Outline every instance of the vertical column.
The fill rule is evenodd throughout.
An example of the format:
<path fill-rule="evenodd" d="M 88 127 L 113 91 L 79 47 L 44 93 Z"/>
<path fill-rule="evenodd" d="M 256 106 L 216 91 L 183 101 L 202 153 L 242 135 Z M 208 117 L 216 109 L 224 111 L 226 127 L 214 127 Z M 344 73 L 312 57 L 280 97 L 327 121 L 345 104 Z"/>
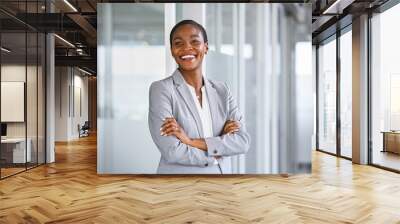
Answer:
<path fill-rule="evenodd" d="M 46 70 L 45 74 L 46 78 L 46 123 L 46 158 L 45 162 L 50 163 L 55 162 L 55 147 L 54 143 L 55 129 L 55 45 L 54 36 L 51 32 L 46 35 L 46 47 L 45 45 L 46 52 Z M 46 1 L 46 12 L 50 13 L 54 11 L 54 7 L 51 1 Z"/>
<path fill-rule="evenodd" d="M 98 88 L 98 116 L 97 120 L 98 124 L 98 130 L 97 134 L 98 138 L 97 147 L 97 173 L 104 173 L 112 167 L 113 167 L 112 161 L 114 160 L 114 155 L 112 150 L 104 150 L 107 146 L 112 144 L 112 140 L 107 137 L 113 129 L 113 122 L 112 124 L 113 113 L 112 92 L 112 63 L 110 63 L 112 58 L 112 44 L 113 40 L 112 36 L 113 28 L 112 26 L 113 22 L 113 17 L 112 4 L 106 3 L 98 7 L 98 15 L 102 15 L 98 19 L 99 26 L 98 27 L 98 33 L 103 34 L 98 36 L 98 55 L 102 55 L 105 57 L 98 57 L 98 74 L 97 78 Z"/>
<path fill-rule="evenodd" d="M 55 56 L 54 49 L 55 47 L 53 34 L 50 33 L 46 35 L 46 59 L 47 63 L 46 64 L 46 163 L 50 163 L 55 161 L 55 150 L 54 146 L 55 126 Z"/>
<path fill-rule="evenodd" d="M 312 139 L 312 150 L 316 150 L 318 148 L 317 145 L 318 121 L 317 117 L 318 105 L 318 100 L 317 77 L 317 69 L 318 71 L 317 64 L 318 64 L 317 59 L 317 53 L 318 49 L 317 45 L 312 45 L 312 70 L 313 90 L 313 100 L 314 100 L 313 105 L 314 110 L 313 111 L 313 119 L 315 123 L 314 123 Z"/>
<path fill-rule="evenodd" d="M 292 25 L 290 20 L 287 16 L 283 16 L 284 8 L 279 7 L 277 13 L 277 19 L 276 23 L 277 27 L 277 33 L 280 37 L 277 38 L 277 43 L 279 47 L 279 52 L 281 52 L 278 57 L 281 63 L 277 64 L 279 71 L 276 75 L 279 88 L 275 90 L 277 106 L 274 110 L 278 125 L 276 142 L 278 143 L 277 148 L 273 148 L 273 152 L 275 151 L 276 168 L 279 169 L 274 173 L 288 173 L 294 162 L 290 160 L 296 155 L 296 151 L 292 152 L 291 150 L 296 138 L 296 121 L 294 112 L 296 103 L 295 86 L 295 80 L 293 68 L 293 61 L 292 50 L 296 48 L 293 44 L 293 38 L 294 32 L 290 29 Z M 296 150 L 299 150 L 300 146 L 296 145 Z"/>
<path fill-rule="evenodd" d="M 352 39 L 352 65 L 353 63 L 352 72 L 352 96 L 353 94 L 352 105 L 352 158 L 353 162 L 359 164 L 367 164 L 368 152 L 368 15 L 362 15 L 361 16 L 353 20 L 352 28 L 353 32 Z"/>
<path fill-rule="evenodd" d="M 204 3 L 183 3 L 182 6 L 182 18 L 185 19 L 190 19 L 195 21 L 200 24 L 206 29 L 207 29 L 206 24 L 206 4 Z M 203 71 L 206 71 L 206 59 L 205 61 L 204 59 L 202 69 L 203 67 Z M 203 75 L 207 76 L 206 74 Z"/>
<path fill-rule="evenodd" d="M 182 15 L 183 19 L 191 19 L 199 23 L 204 26 L 206 25 L 205 9 L 206 7 L 205 3 L 183 3 L 182 6 Z"/>
<path fill-rule="evenodd" d="M 176 4 L 174 3 L 167 3 L 163 6 L 165 7 L 164 12 L 164 34 L 165 32 L 164 39 L 166 59 L 166 68 L 165 75 L 168 76 L 176 69 L 176 63 L 170 52 L 170 40 L 169 34 L 173 27 L 176 23 Z"/>
<path fill-rule="evenodd" d="M 340 53 L 341 55 L 340 48 L 340 40 L 341 32 L 339 29 L 336 33 L 336 154 L 337 156 L 341 156 L 341 87 L 341 70 Z"/>
<path fill-rule="evenodd" d="M 237 43 L 237 51 L 238 79 L 237 77 L 238 83 L 238 97 L 237 97 L 240 110 L 246 119 L 247 116 L 245 108 L 246 108 L 246 101 L 245 103 L 246 95 L 246 85 L 245 80 L 246 82 L 245 57 L 244 51 L 245 43 L 246 25 L 245 8 L 245 4 L 236 4 L 238 8 L 237 10 L 238 16 L 237 27 L 238 34 Z M 245 169 L 246 165 L 245 155 L 238 155 L 238 163 L 239 173 L 245 173 Z"/>
<path fill-rule="evenodd" d="M 279 41 L 279 34 L 280 30 L 278 26 L 279 22 L 279 16 L 278 11 L 280 5 L 272 4 L 270 11 L 269 17 L 271 22 L 271 28 L 270 26 L 271 34 L 270 40 L 271 50 L 271 82 L 270 86 L 271 90 L 269 91 L 270 95 L 271 103 L 268 105 L 271 107 L 270 114 L 271 123 L 270 126 L 271 131 L 270 136 L 270 143 L 271 172 L 275 174 L 279 172 L 279 150 L 281 147 L 279 144 L 279 138 L 280 138 L 278 130 L 279 130 L 279 119 L 280 113 L 278 108 L 280 104 L 278 92 L 279 90 L 279 75 L 281 72 L 281 67 L 280 54 L 281 48 Z"/>
<path fill-rule="evenodd" d="M 256 77 L 257 105 L 256 110 L 258 124 L 256 126 L 256 140 L 254 148 L 257 150 L 257 170 L 268 173 L 272 173 L 271 132 L 271 111 L 272 99 L 271 94 L 272 66 L 265 66 L 273 64 L 270 62 L 273 59 L 271 46 L 272 38 L 272 33 L 268 31 L 272 30 L 271 12 L 272 4 L 258 4 L 256 12 L 256 25 L 257 29 L 256 38 L 256 46 L 259 46 L 255 49 L 256 65 L 256 71 L 257 79 Z"/>

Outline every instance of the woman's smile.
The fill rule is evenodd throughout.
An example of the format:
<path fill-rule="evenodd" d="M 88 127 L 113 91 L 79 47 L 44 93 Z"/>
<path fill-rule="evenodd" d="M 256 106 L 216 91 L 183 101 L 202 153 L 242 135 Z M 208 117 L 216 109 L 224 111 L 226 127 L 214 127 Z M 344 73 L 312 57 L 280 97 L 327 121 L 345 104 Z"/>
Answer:
<path fill-rule="evenodd" d="M 181 58 L 179 59 L 184 60 L 191 60 L 195 58 L 197 56 L 192 54 L 187 54 L 179 57 Z"/>
<path fill-rule="evenodd" d="M 195 54 L 185 54 L 181 56 L 179 56 L 179 58 L 181 62 L 177 63 L 180 64 L 190 64 L 195 62 L 196 59 L 197 61 L 197 55 Z"/>

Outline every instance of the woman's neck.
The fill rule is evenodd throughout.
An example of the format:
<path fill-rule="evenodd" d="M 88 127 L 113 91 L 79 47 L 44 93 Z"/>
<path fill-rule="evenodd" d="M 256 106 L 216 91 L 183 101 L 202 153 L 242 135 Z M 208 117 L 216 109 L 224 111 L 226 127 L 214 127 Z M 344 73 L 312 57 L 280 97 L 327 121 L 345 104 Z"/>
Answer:
<path fill-rule="evenodd" d="M 201 69 L 197 69 L 190 71 L 184 71 L 180 69 L 179 70 L 187 83 L 195 88 L 195 90 L 199 91 L 201 88 L 203 84 L 203 80 L 202 71 Z"/>

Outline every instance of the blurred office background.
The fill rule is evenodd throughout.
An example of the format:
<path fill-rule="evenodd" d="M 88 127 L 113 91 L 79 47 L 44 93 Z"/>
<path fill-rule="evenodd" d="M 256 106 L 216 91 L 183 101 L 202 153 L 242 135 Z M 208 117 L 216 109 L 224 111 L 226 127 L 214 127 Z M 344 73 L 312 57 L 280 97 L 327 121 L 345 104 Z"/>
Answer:
<path fill-rule="evenodd" d="M 170 54 L 169 45 L 169 34 L 172 27 L 178 22 L 184 19 L 192 19 L 202 24 L 207 31 L 210 50 L 205 62 L 205 74 L 208 78 L 226 82 L 230 87 L 246 119 L 247 125 L 252 141 L 250 149 L 246 155 L 232 157 L 233 173 L 267 174 L 272 173 L 296 173 L 311 172 L 311 162 L 312 135 L 315 131 L 314 121 L 315 115 L 315 82 L 312 73 L 311 20 L 311 4 L 268 4 L 262 3 L 232 4 L 192 3 L 146 4 L 114 4 L 106 3 L 98 5 L 98 173 L 155 173 L 160 157 L 159 153 L 150 136 L 147 124 L 149 86 L 154 81 L 169 76 L 176 68 L 176 64 Z"/>

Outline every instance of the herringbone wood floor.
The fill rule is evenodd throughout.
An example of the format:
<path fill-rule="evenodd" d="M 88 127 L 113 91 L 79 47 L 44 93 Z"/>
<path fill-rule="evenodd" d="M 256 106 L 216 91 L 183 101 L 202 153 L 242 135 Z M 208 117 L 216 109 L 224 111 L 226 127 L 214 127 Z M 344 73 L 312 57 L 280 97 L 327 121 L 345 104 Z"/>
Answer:
<path fill-rule="evenodd" d="M 56 163 L 40 167 L 4 180 L 0 181 L 0 223 L 173 223 L 374 223 L 400 223 L 400 175 L 368 166 L 351 165 L 351 162 L 318 152 L 313 152 L 313 173 L 308 175 L 281 176 L 277 175 L 221 177 L 188 176 L 184 177 L 170 176 L 97 176 L 96 171 L 96 142 L 94 136 L 65 144 L 56 144 Z"/>

